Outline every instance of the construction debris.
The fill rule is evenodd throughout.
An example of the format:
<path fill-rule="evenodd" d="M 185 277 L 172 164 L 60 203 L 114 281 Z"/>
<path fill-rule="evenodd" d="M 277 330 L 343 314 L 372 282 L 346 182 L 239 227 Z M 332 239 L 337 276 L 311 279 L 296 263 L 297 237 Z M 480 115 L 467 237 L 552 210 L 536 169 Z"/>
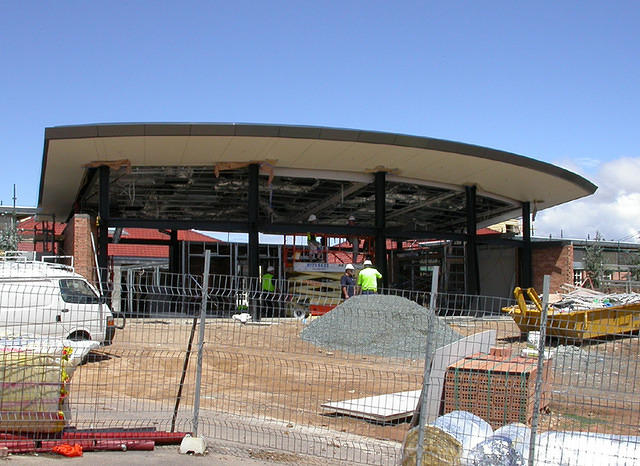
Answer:
<path fill-rule="evenodd" d="M 62 431 L 69 418 L 67 400 L 70 384 L 70 379 L 76 368 L 91 349 L 99 346 L 99 342 L 76 342 L 69 340 L 53 339 L 31 336 L 7 336 L 0 338 L 0 368 L 2 375 L 0 386 L 0 427 L 3 431 L 10 432 L 52 433 Z"/>
<path fill-rule="evenodd" d="M 601 294 L 595 295 L 590 291 L 586 294 L 581 290 L 574 291 L 554 302 L 548 307 L 548 319 L 546 323 L 546 335 L 550 337 L 557 337 L 578 340 L 592 339 L 603 336 L 623 334 L 639 330 L 640 295 L 634 293 L 614 294 Z M 544 309 L 540 297 L 533 288 L 526 289 L 526 294 L 533 303 L 528 305 L 525 299 L 525 290 L 515 287 L 514 294 L 517 304 L 513 306 L 503 307 L 502 311 L 510 314 L 520 329 L 521 333 L 527 333 L 533 331 L 540 331 Z"/>
<path fill-rule="evenodd" d="M 455 411 L 439 417 L 431 426 L 425 426 L 422 460 L 422 465 L 447 464 L 489 466 L 520 466 L 529 463 L 529 449 L 532 438 L 532 431 L 528 426 L 516 423 L 507 425 L 494 432 L 484 420 L 466 411 Z M 591 465 L 612 464 L 621 465 L 636 464 L 640 453 L 640 437 L 577 431 L 547 431 L 538 434 L 534 442 L 534 464 L 573 465 Z M 403 445 L 403 465 L 416 465 L 418 429 L 414 428 L 408 432 Z"/>
<path fill-rule="evenodd" d="M 559 299 L 553 302 L 553 308 L 558 312 L 569 312 L 581 310 L 586 310 L 640 303 L 640 293 L 619 293 L 607 294 L 597 291 L 565 284 L 562 288 L 572 290 L 565 293 L 559 293 Z"/>
<path fill-rule="evenodd" d="M 237 314 L 232 314 L 232 319 L 237 321 L 243 324 L 245 324 L 252 319 L 251 315 L 247 313 L 241 313 Z"/>
<path fill-rule="evenodd" d="M 56 434 L 45 440 L 40 440 L 27 433 L 23 435 L 5 433 L 0 436 L 0 458 L 3 447 L 9 454 L 43 453 L 56 452 L 62 454 L 72 446 L 80 447 L 80 452 L 103 451 L 121 451 L 138 450 L 149 451 L 154 450 L 156 445 L 171 445 L 180 444 L 186 436 L 190 438 L 190 434 L 183 432 L 164 432 L 146 428 L 120 429 L 96 429 L 78 430 L 73 427 L 66 427 L 63 432 Z"/>
<path fill-rule="evenodd" d="M 462 445 L 456 438 L 444 431 L 436 427 L 426 425 L 424 439 L 422 450 L 422 465 L 427 466 L 443 466 L 460 465 L 460 459 L 462 452 Z M 402 466 L 412 466 L 416 464 L 416 454 L 419 436 L 419 427 L 415 427 L 408 431 L 402 448 L 403 454 Z"/>
<path fill-rule="evenodd" d="M 188 434 L 182 439 L 179 450 L 181 454 L 205 455 L 206 451 L 206 443 L 202 437 L 193 437 Z"/>

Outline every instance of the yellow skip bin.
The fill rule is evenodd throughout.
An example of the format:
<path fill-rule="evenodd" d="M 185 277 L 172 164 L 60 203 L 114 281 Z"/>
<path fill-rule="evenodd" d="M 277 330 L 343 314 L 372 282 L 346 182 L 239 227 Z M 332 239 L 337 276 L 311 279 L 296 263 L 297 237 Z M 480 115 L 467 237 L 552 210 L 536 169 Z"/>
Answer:
<path fill-rule="evenodd" d="M 570 310 L 557 308 L 550 304 L 548 311 L 546 330 L 546 335 L 571 339 L 580 340 L 627 333 L 640 330 L 640 301 L 628 304 L 603 306 L 590 309 Z M 510 314 L 518 326 L 521 332 L 540 331 L 542 306 L 538 295 L 532 287 L 525 291 L 531 302 L 527 303 L 524 290 L 516 286 L 514 293 L 517 305 L 502 308 L 502 311 Z"/>

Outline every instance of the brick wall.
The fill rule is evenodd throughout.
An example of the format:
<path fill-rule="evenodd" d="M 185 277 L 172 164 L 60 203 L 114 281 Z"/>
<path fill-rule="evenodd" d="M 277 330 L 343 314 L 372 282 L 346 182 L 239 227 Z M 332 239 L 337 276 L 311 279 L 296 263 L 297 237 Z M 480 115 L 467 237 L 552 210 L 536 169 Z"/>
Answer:
<path fill-rule="evenodd" d="M 91 238 L 91 232 L 93 231 L 95 237 L 95 223 L 91 217 L 87 214 L 76 214 L 67 225 L 64 234 L 64 250 L 66 255 L 73 255 L 74 259 L 74 267 L 77 272 L 92 282 L 96 282 L 94 253 Z"/>
<path fill-rule="evenodd" d="M 567 244 L 565 245 L 557 245 L 541 246 L 535 247 L 532 251 L 533 281 L 533 285 L 538 293 L 542 293 L 543 289 L 543 279 L 544 275 L 551 275 L 550 292 L 554 293 L 559 291 L 562 284 L 566 283 L 573 284 L 573 245 Z"/>

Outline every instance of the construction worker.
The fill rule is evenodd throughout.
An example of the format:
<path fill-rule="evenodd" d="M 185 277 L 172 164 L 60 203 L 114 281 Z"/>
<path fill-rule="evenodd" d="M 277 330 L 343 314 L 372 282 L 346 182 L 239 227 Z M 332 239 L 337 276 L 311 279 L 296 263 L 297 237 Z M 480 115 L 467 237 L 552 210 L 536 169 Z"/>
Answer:
<path fill-rule="evenodd" d="M 377 280 L 382 278 L 381 273 L 374 268 L 372 262 L 368 259 L 363 262 L 364 268 L 359 272 L 357 281 L 357 285 L 360 291 L 360 293 L 364 295 L 369 294 L 377 294 Z"/>
<path fill-rule="evenodd" d="M 263 311 L 268 317 L 273 317 L 274 301 L 275 287 L 273 271 L 274 273 L 274 267 L 270 265 L 262 276 L 261 282 L 262 288 L 262 303 Z"/>
<path fill-rule="evenodd" d="M 309 249 L 309 259 L 312 261 L 317 261 L 319 257 L 319 252 L 321 247 L 320 243 L 313 232 L 309 232 L 307 235 L 307 242 Z M 313 224 L 317 223 L 317 218 L 315 214 L 311 214 L 308 219 L 308 222 Z"/>
<path fill-rule="evenodd" d="M 354 266 L 351 264 L 347 264 L 345 267 L 345 273 L 341 279 L 341 292 L 342 298 L 346 300 L 354 295 L 355 289 L 355 280 L 353 276 L 354 270 Z"/>

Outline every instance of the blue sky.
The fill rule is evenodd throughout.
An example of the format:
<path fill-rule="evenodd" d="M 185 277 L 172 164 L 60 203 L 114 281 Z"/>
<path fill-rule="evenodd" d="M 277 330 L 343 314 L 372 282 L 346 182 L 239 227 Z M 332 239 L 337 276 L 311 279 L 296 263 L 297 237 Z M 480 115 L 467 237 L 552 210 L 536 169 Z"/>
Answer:
<path fill-rule="evenodd" d="M 637 141 L 640 106 L 640 2 L 549 1 L 433 2 L 344 1 L 338 2 L 192 2 L 141 1 L 127 2 L 33 1 L 13 2 L 0 0 L 0 56 L 3 71 L 0 75 L 0 200 L 9 205 L 15 183 L 19 205 L 36 205 L 45 126 L 115 122 L 243 122 L 318 125 L 398 132 L 465 142 L 510 151 L 563 166 L 586 177 L 601 187 L 592 197 L 537 214 L 535 234 L 583 238 L 599 229 L 606 239 L 637 238 L 640 227 L 640 190 L 635 175 L 640 172 L 640 151 Z"/>

